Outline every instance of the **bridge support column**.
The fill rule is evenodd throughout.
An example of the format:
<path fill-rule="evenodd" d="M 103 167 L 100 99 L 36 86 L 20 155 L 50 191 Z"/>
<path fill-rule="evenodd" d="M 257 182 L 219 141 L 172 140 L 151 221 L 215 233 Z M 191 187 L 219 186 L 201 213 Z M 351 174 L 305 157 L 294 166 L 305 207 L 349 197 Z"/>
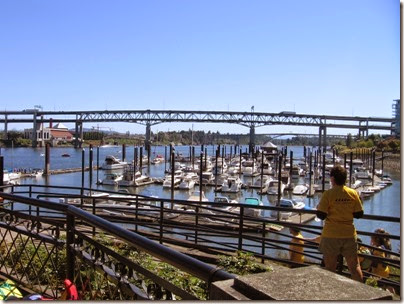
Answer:
<path fill-rule="evenodd" d="M 5 140 L 9 137 L 7 136 L 8 130 L 8 125 L 7 118 L 8 120 L 8 115 L 6 114 L 5 116 L 4 129 L 3 139 Z"/>
<path fill-rule="evenodd" d="M 37 128 L 38 130 L 37 121 L 37 116 L 35 112 L 33 115 L 33 122 L 32 139 L 32 147 L 35 148 L 37 147 Z"/>
<path fill-rule="evenodd" d="M 150 151 L 151 139 L 151 126 L 150 122 L 147 122 L 146 125 L 145 143 L 145 147 L 146 151 Z"/>
<path fill-rule="evenodd" d="M 250 127 L 250 135 L 249 148 L 249 152 L 250 156 L 254 151 L 255 147 L 255 127 L 256 126 L 252 125 Z"/>
<path fill-rule="evenodd" d="M 83 138 L 83 122 L 80 122 L 80 126 L 79 124 L 80 130 L 80 135 L 79 148 L 82 148 Z"/>
<path fill-rule="evenodd" d="M 80 148 L 82 147 L 83 131 L 83 123 L 80 121 L 76 120 L 75 125 L 75 137 L 74 148 Z"/>

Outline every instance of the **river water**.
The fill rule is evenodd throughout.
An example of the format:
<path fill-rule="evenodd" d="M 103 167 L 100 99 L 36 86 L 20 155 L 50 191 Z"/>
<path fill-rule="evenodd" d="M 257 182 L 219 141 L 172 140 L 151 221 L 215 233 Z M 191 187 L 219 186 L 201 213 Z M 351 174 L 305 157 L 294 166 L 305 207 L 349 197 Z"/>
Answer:
<path fill-rule="evenodd" d="M 399 174 L 386 171 L 392 177 L 393 185 L 387 187 L 378 193 L 364 200 L 364 209 L 366 214 L 400 217 L 401 213 L 400 195 L 401 183 Z M 0 152 L 4 159 L 4 168 L 10 170 L 15 169 L 44 168 L 45 160 L 43 148 L 1 148 Z M 58 148 L 51 148 L 50 157 L 50 170 L 82 167 L 82 149 L 76 149 L 69 147 Z M 81 187 L 81 172 L 72 173 L 51 175 L 47 177 L 21 179 L 20 184 L 36 184 L 57 186 L 57 185 Z M 372 231 L 381 226 L 393 235 L 400 235 L 400 225 L 396 223 L 379 222 L 360 219 L 354 221 L 358 230 Z M 150 195 L 166 198 L 170 198 L 171 194 L 170 190 L 163 189 L 161 185 L 153 184 L 129 189 L 131 193 Z M 275 198 L 268 195 L 259 196 L 255 189 L 244 189 L 238 194 L 225 194 L 230 198 L 242 202 L 247 197 L 259 197 L 265 205 L 269 205 Z M 99 164 L 101 165 L 107 155 L 113 155 L 118 158 L 122 158 L 122 146 L 117 146 L 99 147 Z M 169 164 L 162 163 L 157 165 L 150 165 L 142 170 L 152 177 L 164 178 L 164 170 L 169 167 Z M 102 180 L 105 170 L 94 171 L 92 188 L 118 191 L 118 187 L 96 185 L 97 177 Z M 288 146 L 288 153 L 293 150 L 293 158 L 299 158 L 303 156 L 303 146 Z M 315 208 L 322 194 L 318 193 L 311 198 L 305 198 L 306 206 Z M 186 199 L 190 196 L 190 192 L 185 190 L 174 190 L 175 199 Z M 152 146 L 152 159 L 156 153 L 165 156 L 165 151 L 170 151 L 163 146 Z M 207 198 L 212 201 L 215 195 L 214 187 L 205 187 L 203 190 Z M 189 146 L 175 146 L 176 153 L 181 153 L 185 156 L 189 156 Z M 134 160 L 134 147 L 126 147 L 126 161 Z M 84 153 L 85 166 L 89 165 L 89 149 L 85 148 Z M 217 146 L 206 146 L 208 155 L 213 155 Z M 89 188 L 89 172 L 85 172 L 84 186 Z M 400 247 L 399 241 L 392 240 L 393 250 L 397 251 Z M 97 165 L 97 148 L 93 148 L 93 164 Z M 195 146 L 195 156 L 200 155 L 200 146 Z M 243 177 L 244 182 L 252 181 L 252 178 Z M 369 243 L 369 238 L 361 237 L 365 243 Z M 226 146 L 226 153 L 230 154 L 230 146 Z M 242 151 L 246 151 L 247 147 L 242 145 Z M 62 157 L 66 152 L 71 157 Z M 314 221 L 309 224 L 320 224 Z"/>

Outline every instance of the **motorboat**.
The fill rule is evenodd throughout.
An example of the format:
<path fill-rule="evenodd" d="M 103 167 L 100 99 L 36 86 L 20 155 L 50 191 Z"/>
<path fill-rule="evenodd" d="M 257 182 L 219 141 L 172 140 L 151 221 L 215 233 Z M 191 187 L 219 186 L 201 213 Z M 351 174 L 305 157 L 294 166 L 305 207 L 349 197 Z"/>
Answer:
<path fill-rule="evenodd" d="M 364 167 L 359 167 L 355 169 L 355 171 L 354 175 L 356 179 L 368 179 L 372 178 L 372 176 L 370 172 Z"/>
<path fill-rule="evenodd" d="M 267 194 L 272 195 L 277 195 L 278 193 L 278 180 L 271 180 L 268 185 Z M 285 189 L 285 184 L 281 182 L 280 187 L 280 192 L 283 193 Z"/>
<path fill-rule="evenodd" d="M 244 176 L 256 176 L 260 174 L 257 169 L 256 163 L 252 160 L 247 160 L 241 163 L 241 171 Z"/>
<path fill-rule="evenodd" d="M 246 197 L 243 203 L 247 205 L 255 206 L 256 207 L 263 206 L 263 202 L 259 199 L 255 197 Z M 247 216 L 252 216 L 256 217 L 261 216 L 262 209 L 252 208 L 245 208 L 244 211 L 244 215 Z"/>
<path fill-rule="evenodd" d="M 120 160 L 120 159 L 112 155 L 107 155 L 105 159 L 103 165 L 102 163 L 101 169 L 108 170 L 119 169 L 123 169 L 126 165 L 127 167 L 128 163 Z"/>
<path fill-rule="evenodd" d="M 112 185 L 117 186 L 119 181 L 122 180 L 123 176 L 122 174 L 114 173 L 106 173 L 103 180 L 100 183 L 103 185 Z"/>
<path fill-rule="evenodd" d="M 288 199 L 282 198 L 279 203 L 279 207 L 291 209 L 291 211 L 272 211 L 271 214 L 274 217 L 276 217 L 278 212 L 279 212 L 281 220 L 282 219 L 286 219 L 293 215 L 295 212 L 292 211 L 293 209 L 298 210 L 304 209 L 306 204 L 302 201 L 298 201 L 294 199 Z"/>
<path fill-rule="evenodd" d="M 158 154 L 153 158 L 155 159 L 151 160 L 151 164 L 158 164 L 163 163 L 165 159 L 164 158 L 162 155 Z"/>
<path fill-rule="evenodd" d="M 204 185 L 213 183 L 215 180 L 215 178 L 212 172 L 210 171 L 203 171 L 202 174 L 202 184 Z"/>
<path fill-rule="evenodd" d="M 297 185 L 293 188 L 292 193 L 294 195 L 303 195 L 307 194 L 308 190 L 308 186 L 303 184 L 299 184 Z"/>
<path fill-rule="evenodd" d="M 268 187 L 272 179 L 273 178 L 263 175 L 262 179 L 261 180 L 261 176 L 257 177 L 251 185 L 248 185 L 252 188 L 264 189 Z"/>
<path fill-rule="evenodd" d="M 65 157 L 70 157 L 70 154 L 66 153 L 64 153 L 60 156 Z"/>
<path fill-rule="evenodd" d="M 238 193 L 241 189 L 242 185 L 242 183 L 241 179 L 237 176 L 231 176 L 227 177 L 222 184 L 222 187 L 221 191 L 224 192 Z"/>
<path fill-rule="evenodd" d="M 185 175 L 182 179 L 179 185 L 179 189 L 188 190 L 189 190 L 193 189 L 196 183 L 197 175 L 197 174 L 192 172 Z"/>
<path fill-rule="evenodd" d="M 170 175 L 166 175 L 164 180 L 163 183 L 163 188 L 171 188 L 172 186 L 172 176 Z M 178 187 L 181 182 L 182 178 L 182 176 L 176 175 L 174 175 L 174 188 Z"/>

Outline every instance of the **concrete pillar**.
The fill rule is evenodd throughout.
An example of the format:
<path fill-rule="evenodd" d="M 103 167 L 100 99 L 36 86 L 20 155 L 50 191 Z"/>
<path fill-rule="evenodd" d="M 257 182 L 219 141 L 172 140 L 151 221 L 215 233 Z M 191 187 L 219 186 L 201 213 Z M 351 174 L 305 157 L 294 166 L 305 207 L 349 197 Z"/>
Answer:
<path fill-rule="evenodd" d="M 249 154 L 253 153 L 255 148 L 255 127 L 256 126 L 252 125 L 250 127 L 250 133 L 249 150 Z"/>
<path fill-rule="evenodd" d="M 32 147 L 35 148 L 37 147 L 37 117 L 35 112 L 33 115 L 33 123 L 32 140 Z"/>
<path fill-rule="evenodd" d="M 78 137 L 79 139 L 79 132 L 78 130 L 79 122 L 80 121 L 76 120 L 75 125 L 75 139 L 74 148 L 78 148 L 79 144 Z"/>
<path fill-rule="evenodd" d="M 7 138 L 8 129 L 8 125 L 7 118 L 8 120 L 8 116 L 6 113 L 5 117 L 4 130 L 3 138 L 5 141 L 8 137 Z"/>
<path fill-rule="evenodd" d="M 326 152 L 327 142 L 327 130 L 325 126 L 323 128 L 323 150 L 324 154 Z"/>
<path fill-rule="evenodd" d="M 319 130 L 319 140 L 318 147 L 320 148 L 322 145 L 322 128 L 320 125 Z"/>

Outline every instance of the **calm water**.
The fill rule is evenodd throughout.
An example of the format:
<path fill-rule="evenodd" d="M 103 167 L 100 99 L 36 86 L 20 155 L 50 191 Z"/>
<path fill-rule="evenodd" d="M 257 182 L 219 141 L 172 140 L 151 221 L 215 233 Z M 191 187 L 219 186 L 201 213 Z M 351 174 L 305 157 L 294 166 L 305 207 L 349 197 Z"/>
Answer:
<path fill-rule="evenodd" d="M 365 214 L 391 216 L 401 216 L 400 199 L 401 184 L 399 175 L 390 174 L 393 180 L 393 185 L 387 187 L 364 201 Z M 1 148 L 1 154 L 4 158 L 4 169 L 23 168 L 44 168 L 44 148 Z M 82 150 L 71 148 L 51 148 L 50 157 L 50 169 L 82 168 Z M 67 174 L 53 175 L 46 178 L 30 178 L 22 179 L 20 183 L 31 183 L 47 185 L 81 186 L 81 172 Z M 355 220 L 355 224 L 358 230 L 372 231 L 379 227 L 383 227 L 389 232 L 396 235 L 400 235 L 400 225 L 396 223 L 392 224 L 365 220 Z M 130 192 L 149 195 L 151 194 L 170 199 L 171 192 L 162 188 L 161 185 L 153 184 L 142 187 L 128 188 Z M 245 197 L 260 197 L 265 205 L 271 204 L 275 197 L 266 195 L 261 196 L 253 189 L 247 189 L 238 194 L 226 194 L 227 197 L 243 202 Z M 122 159 L 122 146 L 112 146 L 99 148 L 99 164 L 101 165 L 107 155 L 112 155 Z M 164 177 L 164 169 L 170 165 L 162 163 L 157 165 L 151 165 L 143 170 L 151 177 Z M 104 177 L 104 170 L 94 170 L 92 189 L 119 190 L 111 186 L 99 186 L 95 185 L 96 180 Z M 291 149 L 295 158 L 303 157 L 303 147 L 297 146 L 288 146 L 288 156 Z M 305 198 L 306 206 L 314 208 L 318 203 L 321 194 L 316 195 L 312 198 Z M 175 199 L 187 199 L 191 193 L 183 190 L 175 190 Z M 204 187 L 204 193 L 212 202 L 215 195 L 214 187 Z M 151 158 L 156 154 L 165 155 L 165 146 L 152 147 Z M 134 160 L 134 147 L 126 147 L 126 161 Z M 185 156 L 189 156 L 189 146 L 178 146 L 174 149 Z M 213 155 L 217 146 L 206 146 L 208 155 Z M 97 155 L 96 148 L 93 148 L 93 164 L 97 165 Z M 89 155 L 89 149 L 85 148 L 85 164 L 88 165 Z M 85 172 L 85 186 L 89 188 L 89 173 Z M 399 242 L 393 240 L 393 250 L 398 250 Z M 200 155 L 200 146 L 195 146 L 195 155 Z M 244 177 L 244 182 L 253 181 L 253 178 Z M 226 153 L 230 154 L 230 146 L 226 146 Z M 68 153 L 72 157 L 62 157 L 63 153 Z M 363 236 L 363 241 L 367 243 L 371 240 Z M 247 147 L 243 146 L 241 151 L 246 151 Z M 319 224 L 314 221 L 310 224 Z"/>

